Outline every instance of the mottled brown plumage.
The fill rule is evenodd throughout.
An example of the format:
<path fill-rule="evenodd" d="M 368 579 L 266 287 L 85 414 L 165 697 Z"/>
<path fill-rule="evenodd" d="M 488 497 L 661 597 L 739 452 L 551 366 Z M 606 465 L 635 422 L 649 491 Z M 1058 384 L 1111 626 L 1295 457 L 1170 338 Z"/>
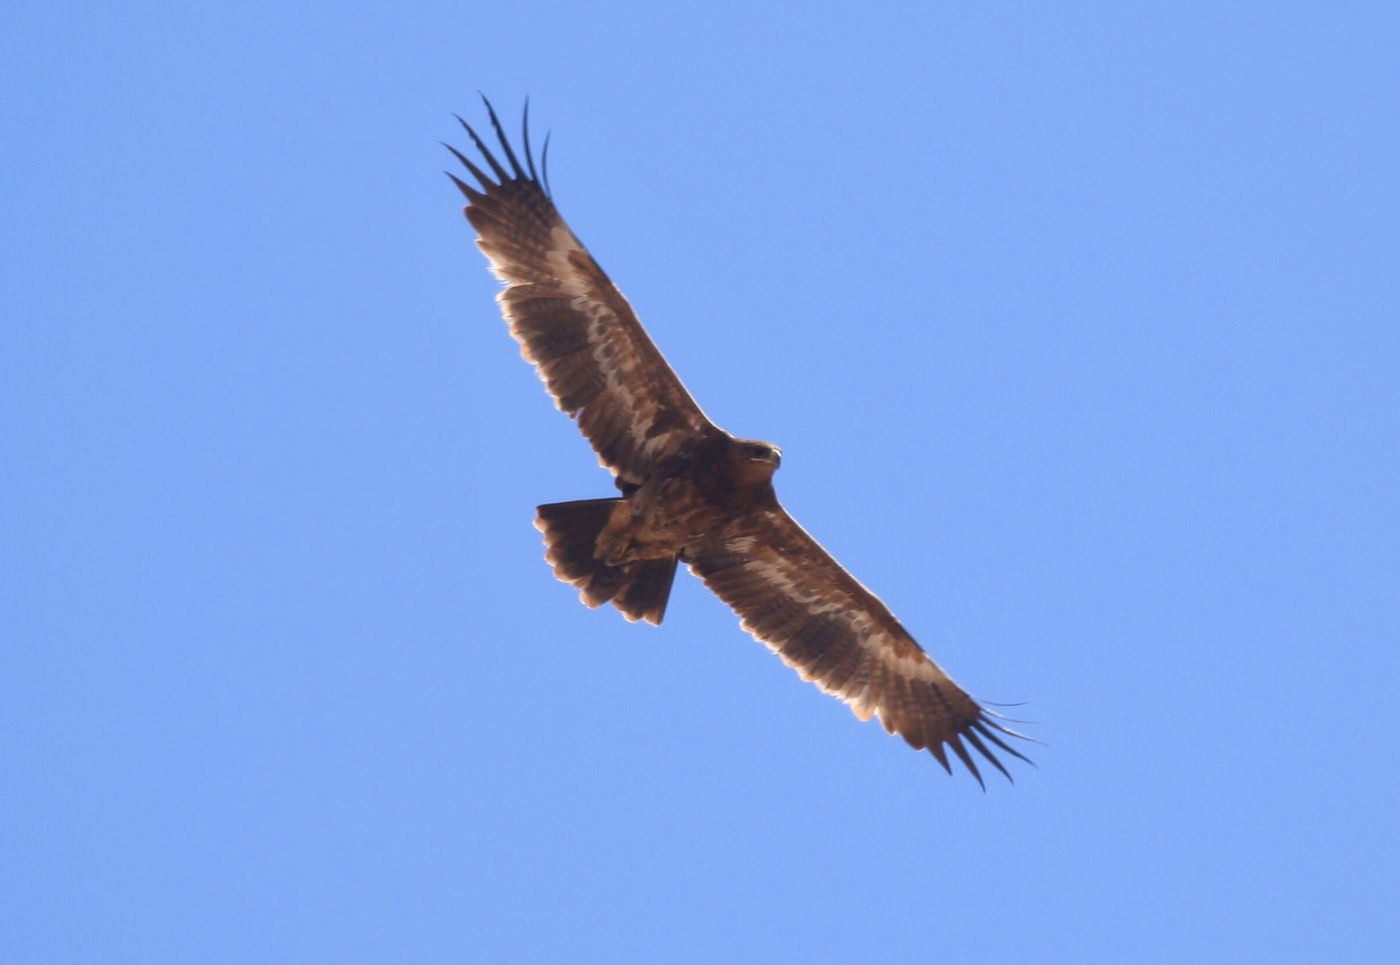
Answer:
<path fill-rule="evenodd" d="M 505 319 L 560 408 L 576 421 L 623 495 L 540 506 L 537 521 L 557 577 L 576 586 L 587 606 L 611 602 L 629 619 L 661 623 L 678 561 L 682 561 L 740 616 L 743 626 L 811 682 L 846 701 L 863 721 L 877 714 L 886 729 L 931 754 L 949 771 L 947 748 L 982 782 L 970 748 L 1010 778 L 993 748 L 1025 760 L 1001 735 L 1018 736 L 973 700 L 932 661 L 878 598 L 845 570 L 779 506 L 771 481 L 782 457 L 772 444 L 735 438 L 709 422 L 654 345 L 624 297 L 573 234 L 555 208 L 529 147 L 528 110 L 523 131 L 523 166 L 487 102 L 504 164 L 464 120 L 462 125 L 490 171 L 450 148 L 477 183 L 451 177 L 468 200 L 465 211 L 493 271 L 506 286 L 498 297 Z"/>

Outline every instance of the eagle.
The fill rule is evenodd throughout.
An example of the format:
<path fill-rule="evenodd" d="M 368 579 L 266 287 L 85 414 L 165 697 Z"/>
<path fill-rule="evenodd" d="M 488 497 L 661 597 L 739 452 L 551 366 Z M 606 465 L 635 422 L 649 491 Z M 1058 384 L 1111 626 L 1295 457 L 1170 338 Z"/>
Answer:
<path fill-rule="evenodd" d="M 1027 761 L 1004 737 L 1030 739 L 1001 723 L 1008 719 L 978 704 L 931 659 L 881 600 L 838 563 L 779 503 L 772 483 L 783 454 L 773 443 L 734 437 L 707 418 L 650 338 L 629 303 L 560 216 L 548 185 L 548 136 L 536 168 L 526 102 L 518 155 L 489 100 L 483 97 L 500 155 L 463 118 L 456 116 L 482 162 L 446 145 L 475 183 L 447 173 L 467 200 L 464 211 L 492 271 L 505 286 L 497 298 L 510 331 L 560 409 L 573 419 L 614 479 L 620 496 L 539 505 L 536 520 L 556 577 L 577 587 L 586 606 L 612 603 L 627 620 L 662 624 L 677 565 L 682 562 L 740 616 L 741 626 L 808 681 L 846 702 L 861 721 L 875 717 L 915 749 L 927 749 L 950 775 L 949 749 L 985 789 L 974 753 L 1012 780 L 996 751 Z"/>

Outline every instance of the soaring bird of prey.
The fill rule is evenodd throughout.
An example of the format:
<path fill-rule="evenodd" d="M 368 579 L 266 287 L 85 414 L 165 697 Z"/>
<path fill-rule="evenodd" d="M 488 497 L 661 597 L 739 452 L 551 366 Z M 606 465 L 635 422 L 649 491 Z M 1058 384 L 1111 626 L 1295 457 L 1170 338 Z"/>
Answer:
<path fill-rule="evenodd" d="M 881 600 L 844 569 L 779 505 L 772 481 L 781 461 L 780 448 L 768 442 L 734 437 L 708 420 L 651 340 L 625 297 L 570 230 L 553 203 L 547 180 L 548 138 L 537 170 L 529 139 L 528 104 L 524 118 L 520 156 L 511 145 L 489 100 L 485 105 L 501 156 L 458 117 L 486 168 L 449 146 L 475 184 L 449 174 L 467 200 L 464 212 L 495 275 L 505 284 L 497 299 L 509 328 L 558 405 L 579 427 L 614 478 L 620 496 L 540 505 L 537 518 L 556 577 L 577 587 L 591 608 L 609 601 L 629 620 L 661 624 L 677 565 L 681 561 L 739 615 L 743 627 L 807 680 L 845 701 L 862 721 L 876 714 L 887 731 L 932 754 L 950 774 L 948 748 L 982 784 L 973 751 L 1011 779 L 995 751 L 1028 761 L 1004 737 L 1024 738 L 966 693 L 927 655 Z"/>

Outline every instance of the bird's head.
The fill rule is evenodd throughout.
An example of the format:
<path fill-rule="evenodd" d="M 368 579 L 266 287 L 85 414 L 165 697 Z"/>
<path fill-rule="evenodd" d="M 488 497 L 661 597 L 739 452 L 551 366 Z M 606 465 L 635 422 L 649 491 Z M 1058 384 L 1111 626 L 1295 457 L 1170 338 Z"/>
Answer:
<path fill-rule="evenodd" d="M 782 456 L 780 449 L 773 444 L 757 440 L 735 439 L 731 448 L 731 457 L 737 465 L 738 473 L 748 481 L 757 482 L 769 480 L 780 465 Z"/>

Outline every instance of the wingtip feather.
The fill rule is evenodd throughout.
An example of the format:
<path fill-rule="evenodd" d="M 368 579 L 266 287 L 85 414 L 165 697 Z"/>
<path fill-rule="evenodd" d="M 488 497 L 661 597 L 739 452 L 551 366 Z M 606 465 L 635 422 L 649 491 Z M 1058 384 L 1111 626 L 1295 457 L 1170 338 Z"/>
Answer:
<path fill-rule="evenodd" d="M 973 729 L 967 729 L 962 732 L 962 736 L 989 762 L 1006 777 L 1008 781 L 1014 784 L 1014 779 L 1010 773 L 997 757 L 984 744 Z"/>
<path fill-rule="evenodd" d="M 499 183 L 504 183 L 510 180 L 510 175 L 487 147 L 484 142 L 471 125 L 466 122 L 461 116 L 454 113 L 453 115 L 471 139 L 476 148 L 480 151 L 495 175 Z M 487 179 L 483 185 L 489 189 L 497 184 Z"/>
<path fill-rule="evenodd" d="M 529 116 L 530 102 L 528 94 L 525 98 L 522 121 L 522 144 L 526 162 L 529 171 L 530 181 L 539 184 L 539 178 L 535 166 L 533 155 L 530 144 L 530 135 Z"/>
<path fill-rule="evenodd" d="M 1034 767 L 1034 761 L 1000 738 L 993 730 L 994 724 L 990 727 L 986 726 L 989 722 L 978 721 L 973 724 L 973 728 L 984 737 L 1006 752 Z M 1028 740 L 1034 739 L 1024 738 Z"/>
<path fill-rule="evenodd" d="M 985 793 L 986 788 L 985 783 L 976 764 L 963 745 L 959 735 L 954 734 L 947 743 L 976 780 Z"/>
<path fill-rule="evenodd" d="M 953 774 L 945 751 L 941 743 L 935 742 L 930 745 L 928 749 L 929 753 L 935 758 L 949 776 Z"/>
<path fill-rule="evenodd" d="M 524 179 L 526 174 L 512 148 L 497 114 L 491 102 L 482 94 L 482 100 L 486 107 L 489 119 L 495 131 L 498 140 L 514 173 L 516 179 Z"/>

